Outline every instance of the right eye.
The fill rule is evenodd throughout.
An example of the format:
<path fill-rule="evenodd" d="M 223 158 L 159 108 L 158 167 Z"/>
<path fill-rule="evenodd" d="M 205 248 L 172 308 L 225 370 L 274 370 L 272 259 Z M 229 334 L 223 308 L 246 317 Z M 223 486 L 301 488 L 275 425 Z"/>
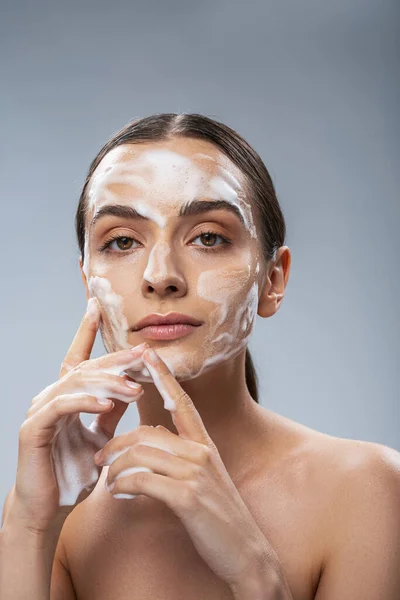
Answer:
<path fill-rule="evenodd" d="M 130 250 L 133 248 L 125 246 L 130 243 L 128 242 L 131 241 L 135 241 L 134 238 L 126 236 L 116 236 L 106 241 L 100 249 L 101 252 L 116 253 L 125 253 L 122 251 L 126 250 Z M 122 249 L 119 245 L 119 247 L 122 252 L 114 251 L 115 250 L 110 250 L 111 246 L 111 244 L 115 242 L 119 242 L 121 239 L 122 243 Z"/>

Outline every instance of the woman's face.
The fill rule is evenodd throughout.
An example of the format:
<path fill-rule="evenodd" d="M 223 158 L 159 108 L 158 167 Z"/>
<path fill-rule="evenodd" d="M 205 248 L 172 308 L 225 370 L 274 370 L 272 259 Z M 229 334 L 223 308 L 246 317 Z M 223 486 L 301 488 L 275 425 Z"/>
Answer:
<path fill-rule="evenodd" d="M 159 353 L 177 379 L 181 381 L 195 378 L 207 370 L 237 355 L 247 344 L 257 312 L 262 263 L 261 250 L 255 226 L 256 219 L 250 203 L 245 196 L 245 180 L 240 170 L 212 143 L 189 138 L 176 138 L 169 141 L 122 145 L 109 152 L 94 172 L 88 190 L 88 210 L 83 271 L 86 276 L 90 295 L 98 297 L 102 310 L 101 333 L 106 350 L 113 352 L 148 341 Z M 147 340 L 143 331 L 132 331 L 137 322 L 151 313 L 164 314 L 177 312 L 197 318 L 202 324 L 183 337 L 173 340 Z M 117 205 L 135 210 L 137 214 L 121 216 L 115 214 Z M 146 368 L 133 376 L 139 381 L 151 381 Z M 197 200 L 197 210 L 180 216 L 184 208 L 193 207 Z M 212 207 L 219 200 L 227 203 L 223 208 Z"/>

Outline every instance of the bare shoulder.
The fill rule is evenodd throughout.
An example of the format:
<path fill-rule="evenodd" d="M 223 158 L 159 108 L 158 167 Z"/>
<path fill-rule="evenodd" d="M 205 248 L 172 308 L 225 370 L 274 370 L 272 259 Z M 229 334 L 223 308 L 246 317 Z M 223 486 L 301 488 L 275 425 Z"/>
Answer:
<path fill-rule="evenodd" d="M 386 476 L 393 480 L 395 486 L 400 474 L 400 453 L 395 449 L 380 443 L 338 437 L 323 433 L 270 411 L 264 410 L 268 419 L 273 425 L 274 438 L 279 441 L 274 444 L 279 450 L 277 455 L 284 456 L 289 448 L 291 457 L 296 456 L 313 467 L 318 477 L 324 474 L 336 485 L 346 485 L 351 480 L 363 481 L 369 474 L 382 477 Z"/>
<path fill-rule="evenodd" d="M 385 509 L 390 512 L 394 510 L 399 513 L 400 491 L 400 452 L 393 448 L 379 443 L 339 438 L 328 437 L 325 441 L 325 464 L 327 469 L 332 475 L 334 485 L 331 498 L 332 512 L 332 525 L 338 532 L 337 517 L 339 513 L 342 519 L 352 519 L 363 511 L 382 513 Z"/>
<path fill-rule="evenodd" d="M 398 598 L 400 591 L 400 572 L 398 568 L 398 559 L 400 552 L 400 452 L 383 444 L 337 438 L 324 440 L 320 469 L 326 467 L 325 479 L 326 487 L 324 518 L 321 530 L 321 569 L 316 600 L 332 600 L 336 598 L 363 598 L 367 600 L 378 598 Z"/>
<path fill-rule="evenodd" d="M 314 496 L 314 502 L 320 503 L 321 509 L 316 545 L 319 551 L 319 584 L 316 600 L 332 600 L 339 597 L 344 599 L 359 597 L 367 600 L 379 597 L 392 598 L 400 597 L 400 573 L 398 566 L 400 551 L 400 452 L 384 444 L 336 437 L 301 427 L 303 433 L 302 442 L 298 444 L 298 453 L 301 457 L 300 464 L 308 464 L 307 473 L 311 472 L 309 494 Z"/>
<path fill-rule="evenodd" d="M 296 430 L 301 432 L 296 452 L 301 455 L 304 461 L 312 465 L 317 478 L 325 483 L 325 489 L 330 492 L 328 497 L 333 514 L 338 506 L 342 511 L 346 506 L 350 510 L 352 504 L 359 497 L 365 499 L 367 493 L 370 503 L 374 500 L 379 501 L 381 494 L 386 494 L 388 500 L 391 497 L 397 501 L 397 511 L 400 494 L 400 453 L 395 449 L 383 444 L 361 440 L 342 438 L 322 433 L 300 425 Z"/>
<path fill-rule="evenodd" d="M 341 438 L 328 435 L 318 435 L 313 437 L 310 446 L 321 469 L 325 469 L 326 474 L 331 476 L 338 493 L 344 493 L 343 500 L 344 503 L 348 494 L 357 494 L 364 495 L 366 491 L 373 494 L 373 488 L 378 490 L 378 488 L 396 491 L 399 495 L 400 475 L 400 453 L 395 449 L 380 443 Z"/>
<path fill-rule="evenodd" d="M 273 438 L 277 440 L 273 445 L 277 450 L 276 471 L 283 474 L 285 481 L 289 481 L 292 489 L 296 489 L 297 498 L 302 497 L 308 506 L 321 506 L 320 532 L 323 539 L 327 541 L 346 534 L 345 527 L 358 520 L 365 526 L 366 522 L 359 515 L 385 510 L 387 515 L 395 512 L 400 515 L 400 452 L 386 445 L 373 442 L 337 437 L 323 433 L 276 414 L 268 413 L 269 422 L 273 424 Z M 294 488 L 293 481 L 300 483 Z M 347 525 L 338 527 L 338 523 Z M 326 551 L 331 550 L 331 543 Z"/>

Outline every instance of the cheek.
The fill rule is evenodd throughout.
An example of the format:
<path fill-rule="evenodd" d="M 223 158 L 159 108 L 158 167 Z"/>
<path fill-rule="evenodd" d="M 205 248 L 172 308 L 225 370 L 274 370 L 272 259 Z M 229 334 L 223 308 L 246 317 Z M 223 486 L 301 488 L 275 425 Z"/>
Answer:
<path fill-rule="evenodd" d="M 88 285 L 91 296 L 98 297 L 102 311 L 102 330 L 109 346 L 113 347 L 116 345 L 120 349 L 124 348 L 129 346 L 127 339 L 128 322 L 125 315 L 124 304 L 124 297 L 118 294 L 114 291 L 111 283 L 107 278 L 98 276 L 90 277 Z M 105 324 L 107 331 L 104 331 Z"/>
<path fill-rule="evenodd" d="M 255 270 L 248 266 L 240 268 L 219 269 L 202 272 L 199 277 L 197 287 L 197 294 L 213 304 L 210 313 L 210 325 L 215 328 L 223 327 L 225 329 L 231 327 L 234 321 L 237 334 L 242 335 L 248 330 L 250 320 L 252 321 L 256 312 L 258 300 L 258 288 Z"/>
<path fill-rule="evenodd" d="M 109 255 L 96 252 L 92 249 L 87 261 L 89 276 L 97 276 L 107 278 L 111 283 L 113 287 L 119 290 L 125 289 L 130 289 L 133 287 L 127 285 L 127 281 L 133 282 L 137 281 L 139 273 L 143 273 L 143 253 L 137 250 L 130 253 L 126 251 L 123 257 L 123 251 L 119 251 L 120 256 L 117 256 L 118 250 L 115 250 L 116 242 L 113 242 L 114 256 Z"/>

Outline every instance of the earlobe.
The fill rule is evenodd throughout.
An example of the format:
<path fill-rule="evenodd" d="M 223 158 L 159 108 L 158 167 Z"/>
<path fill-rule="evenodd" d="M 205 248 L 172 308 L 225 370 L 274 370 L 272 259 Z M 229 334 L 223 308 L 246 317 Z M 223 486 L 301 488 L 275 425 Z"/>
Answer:
<path fill-rule="evenodd" d="M 267 282 L 266 282 L 261 295 L 259 299 L 258 306 L 257 314 L 263 318 L 267 318 L 271 316 L 276 312 L 277 308 L 277 304 L 276 300 L 277 294 L 271 290 L 271 282 L 268 277 Z"/>
<path fill-rule="evenodd" d="M 277 257 L 267 275 L 259 300 L 257 314 L 265 319 L 276 313 L 280 306 L 284 297 L 285 289 L 288 281 L 291 261 L 290 249 L 286 246 L 282 246 L 278 252 Z"/>

